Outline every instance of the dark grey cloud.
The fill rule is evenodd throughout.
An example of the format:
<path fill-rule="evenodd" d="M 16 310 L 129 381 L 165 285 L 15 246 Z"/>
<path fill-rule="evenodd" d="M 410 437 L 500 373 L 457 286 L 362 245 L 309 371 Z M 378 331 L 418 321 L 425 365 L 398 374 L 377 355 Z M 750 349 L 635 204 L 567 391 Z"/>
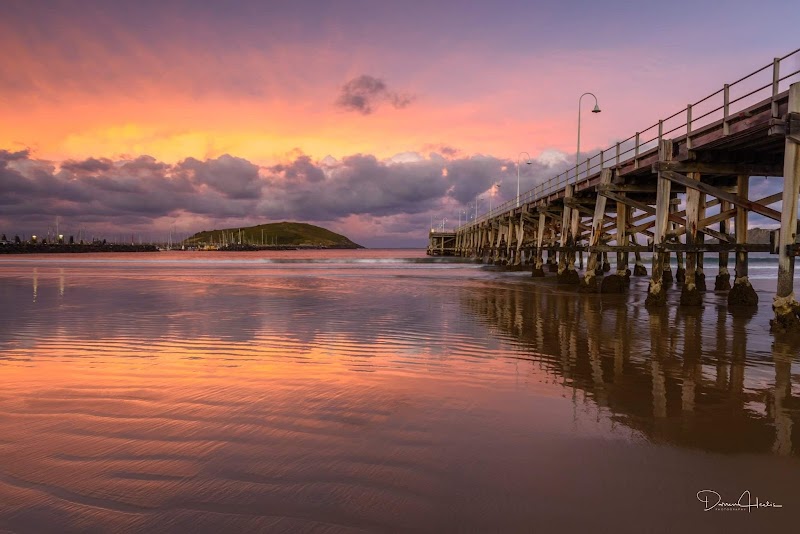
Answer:
<path fill-rule="evenodd" d="M 179 164 L 177 170 L 179 174 L 187 176 L 191 181 L 209 186 L 230 199 L 244 199 L 258 197 L 260 192 L 259 167 L 244 159 L 228 155 L 224 155 L 214 160 L 209 160 L 202 162 L 193 158 L 188 158 Z"/>
<path fill-rule="evenodd" d="M 28 149 L 25 149 L 15 152 L 0 149 L 0 161 L 12 161 L 17 160 L 29 158 L 30 152 Z"/>
<path fill-rule="evenodd" d="M 361 75 L 347 82 L 342 88 L 335 104 L 345 110 L 358 112 L 365 115 L 371 114 L 382 103 L 386 102 L 398 109 L 407 107 L 414 99 L 413 95 L 390 91 L 383 80 L 369 75 Z"/>
<path fill-rule="evenodd" d="M 322 182 L 326 178 L 321 168 L 315 165 L 307 155 L 300 155 L 295 161 L 287 165 L 282 164 L 271 167 L 270 170 L 275 173 L 282 174 L 287 179 L 291 181 L 301 181 L 312 183 Z"/>
<path fill-rule="evenodd" d="M 61 168 L 65 170 L 73 172 L 92 173 L 104 172 L 110 170 L 113 164 L 111 160 L 103 158 L 103 159 L 89 158 L 83 161 L 79 161 L 67 160 L 61 163 Z"/>

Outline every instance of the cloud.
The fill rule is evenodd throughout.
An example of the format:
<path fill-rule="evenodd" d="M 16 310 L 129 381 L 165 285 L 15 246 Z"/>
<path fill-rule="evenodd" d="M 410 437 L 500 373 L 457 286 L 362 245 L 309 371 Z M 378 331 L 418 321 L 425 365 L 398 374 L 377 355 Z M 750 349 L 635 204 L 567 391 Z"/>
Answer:
<path fill-rule="evenodd" d="M 412 95 L 390 91 L 383 80 L 369 75 L 361 75 L 349 81 L 341 88 L 341 92 L 336 101 L 336 105 L 348 111 L 354 111 L 366 115 L 373 113 L 381 103 L 386 102 L 398 109 L 406 108 L 414 99 Z"/>
<path fill-rule="evenodd" d="M 187 158 L 175 164 L 163 163 L 149 156 L 115 160 L 98 158 L 64 161 L 59 165 L 33 158 L 28 152 L 0 151 L 0 230 L 7 234 L 42 234 L 60 215 L 62 229 L 76 234 L 79 227 L 100 235 L 162 234 L 177 225 L 187 235 L 204 229 L 245 226 L 271 221 L 292 220 L 320 224 L 368 245 L 395 246 L 424 243 L 431 217 L 455 222 L 477 196 L 484 196 L 498 180 L 502 186 L 493 201 L 497 203 L 510 199 L 516 188 L 516 162 L 491 156 L 477 155 L 455 159 L 435 152 L 427 154 L 405 153 L 383 160 L 368 154 L 356 154 L 338 160 L 329 156 L 318 162 L 298 151 L 289 162 L 262 168 L 245 159 L 229 155 L 203 160 Z M 521 167 L 521 185 L 523 192 L 557 172 L 544 161 Z M 485 211 L 488 199 L 478 207 Z"/>
<path fill-rule="evenodd" d="M 0 161 L 12 161 L 25 159 L 29 157 L 30 153 L 29 149 L 25 149 L 16 152 L 12 152 L 5 150 L 0 150 Z"/>
<path fill-rule="evenodd" d="M 68 171 L 77 172 L 96 173 L 110 170 L 113 164 L 111 160 L 103 158 L 103 159 L 88 158 L 87 160 L 81 161 L 67 160 L 61 163 L 61 168 Z"/>
<path fill-rule="evenodd" d="M 231 156 L 226 154 L 218 158 L 202 162 L 194 158 L 188 158 L 176 166 L 176 173 L 185 176 L 195 183 L 209 186 L 229 199 L 239 199 L 256 198 L 260 196 L 259 167 L 244 159 Z"/>

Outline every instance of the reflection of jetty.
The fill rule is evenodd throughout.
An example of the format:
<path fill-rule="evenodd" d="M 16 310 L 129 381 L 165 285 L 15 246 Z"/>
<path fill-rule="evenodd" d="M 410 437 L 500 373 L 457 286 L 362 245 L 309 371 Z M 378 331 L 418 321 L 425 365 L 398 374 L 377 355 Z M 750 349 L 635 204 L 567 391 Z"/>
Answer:
<path fill-rule="evenodd" d="M 800 352 L 797 340 L 777 340 L 759 345 L 765 356 L 753 358 L 753 339 L 748 340 L 748 324 L 754 316 L 733 316 L 716 307 L 677 309 L 661 308 L 651 314 L 617 301 L 614 305 L 589 297 L 579 297 L 525 284 L 465 292 L 461 302 L 467 311 L 512 338 L 522 347 L 516 354 L 591 400 L 614 421 L 642 433 L 650 440 L 720 452 L 750 452 L 800 455 L 800 398 L 792 395 L 792 381 L 797 387 L 797 377 L 792 375 L 792 361 Z"/>
<path fill-rule="evenodd" d="M 706 286 L 703 269 L 704 253 L 719 253 L 719 273 L 714 288 L 729 291 L 729 304 L 755 306 L 758 298 L 748 279 L 748 253 L 770 251 L 779 256 L 774 329 L 800 329 L 800 307 L 793 294 L 794 256 L 799 253 L 797 213 L 800 181 L 800 70 L 795 70 L 800 50 L 796 50 L 705 98 L 600 153 L 456 230 L 454 253 L 504 265 L 532 264 L 533 276 L 545 276 L 544 263 L 558 273 L 559 283 L 580 285 L 586 291 L 621 292 L 627 287 L 630 275 L 647 275 L 639 254 L 645 251 L 653 253 L 647 304 L 652 307 L 665 306 L 667 285 L 673 279 L 668 256 L 676 254 L 678 266 L 676 277 L 681 286 L 681 306 L 700 306 Z M 752 212 L 781 224 L 770 246 L 747 242 L 748 215 Z M 751 176 L 783 177 L 783 192 L 752 200 L 749 194 Z M 585 273 L 579 276 L 575 267 L 577 253 L 589 252 Z M 735 277 L 731 285 L 728 254 L 735 254 Z M 616 272 L 603 276 L 610 268 L 609 253 L 616 253 Z M 429 251 L 441 245 L 439 235 L 431 232 Z M 633 273 L 628 270 L 630 252 L 637 256 Z M 768 206 L 782 201 L 781 211 Z"/>

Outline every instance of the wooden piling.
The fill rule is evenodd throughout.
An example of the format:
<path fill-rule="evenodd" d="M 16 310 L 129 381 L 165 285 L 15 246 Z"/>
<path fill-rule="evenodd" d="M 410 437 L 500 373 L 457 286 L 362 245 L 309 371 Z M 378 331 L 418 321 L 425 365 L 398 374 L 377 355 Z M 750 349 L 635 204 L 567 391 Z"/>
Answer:
<path fill-rule="evenodd" d="M 559 260 L 558 283 L 568 285 L 579 284 L 580 280 L 575 267 L 575 239 L 577 234 L 579 213 L 577 209 L 571 208 L 567 199 L 574 197 L 575 185 L 567 185 L 565 189 L 564 210 L 562 219 L 561 238 L 561 249 L 559 253 Z"/>
<path fill-rule="evenodd" d="M 568 204 L 568 199 L 572 198 L 574 186 L 570 184 L 565 185 L 564 198 L 564 203 L 562 215 L 562 221 L 560 229 L 560 249 L 558 253 L 558 276 L 561 278 L 566 269 L 567 261 L 566 249 L 570 225 L 571 209 Z"/>
<path fill-rule="evenodd" d="M 698 291 L 703 292 L 707 291 L 704 267 L 704 254 L 701 249 L 697 254 L 697 266 L 695 276 L 695 283 Z M 698 206 L 698 216 L 701 221 L 706 218 L 706 194 L 700 191 L 700 198 Z M 705 239 L 705 233 L 697 231 L 696 242 L 699 247 L 703 246 Z M 700 181 L 699 174 L 697 181 Z"/>
<path fill-rule="evenodd" d="M 671 268 L 670 257 L 670 251 L 664 251 L 664 266 L 662 276 L 662 280 L 666 287 L 671 285 L 674 280 Z M 672 240 L 676 232 L 676 225 L 673 221 L 669 220 L 667 222 L 667 232 L 663 239 L 666 242 Z M 677 212 L 677 204 L 675 203 L 670 194 L 669 213 L 671 216 Z"/>
<path fill-rule="evenodd" d="M 685 236 L 687 249 L 685 281 L 682 288 L 680 300 L 680 306 L 698 306 L 702 305 L 702 298 L 696 284 L 697 266 L 697 260 L 698 254 L 696 249 L 697 243 L 698 225 L 700 218 L 700 194 L 699 190 L 692 188 L 687 188 L 686 199 L 686 221 Z M 700 181 L 700 173 L 689 173 L 688 177 L 693 180 Z"/>
<path fill-rule="evenodd" d="M 627 231 L 627 224 L 630 208 L 620 202 L 616 202 L 616 208 L 617 222 L 615 239 L 618 247 L 626 246 L 628 242 Z M 629 253 L 626 251 L 617 251 L 617 275 L 627 277 L 631 274 L 628 271 Z"/>
<path fill-rule="evenodd" d="M 731 289 L 730 276 L 728 269 L 729 253 L 726 251 L 719 253 L 718 273 L 715 282 L 715 291 L 727 291 Z M 719 222 L 719 230 L 721 234 L 730 235 L 730 219 L 727 218 Z M 720 212 L 722 213 L 731 209 L 731 204 L 727 201 L 720 201 Z"/>
<path fill-rule="evenodd" d="M 654 231 L 652 270 L 646 305 L 651 306 L 664 306 L 666 302 L 666 290 L 662 280 L 664 268 L 665 256 L 662 248 L 667 228 L 671 187 L 670 180 L 663 176 L 659 170 L 657 180 L 657 190 L 656 211 Z M 659 158 L 662 162 L 672 160 L 673 141 L 669 139 L 662 139 L 659 146 Z"/>
<path fill-rule="evenodd" d="M 522 211 L 520 214 L 516 237 L 516 248 L 514 260 L 514 265 L 518 266 L 522 265 L 522 247 L 524 239 L 525 226 L 524 222 L 525 222 L 524 214 Z"/>
<path fill-rule="evenodd" d="M 589 246 L 587 267 L 583 278 L 581 282 L 581 289 L 588 291 L 596 291 L 599 289 L 597 281 L 597 269 L 600 253 L 594 250 L 600 243 L 607 199 L 604 195 L 598 195 L 596 200 L 588 246 Z M 612 169 L 606 168 L 601 171 L 600 180 L 601 186 L 610 184 L 612 176 Z"/>
<path fill-rule="evenodd" d="M 540 212 L 536 236 L 536 259 L 532 274 L 533 277 L 544 277 L 545 275 L 543 265 L 544 232 L 546 223 L 546 216 L 544 212 Z"/>
<path fill-rule="evenodd" d="M 771 323 L 773 331 L 800 331 L 800 306 L 794 296 L 794 279 L 795 257 L 789 247 L 795 245 L 797 238 L 797 224 L 798 196 L 800 196 L 800 131 L 793 132 L 794 124 L 800 125 L 800 82 L 791 85 L 789 93 L 788 110 L 792 131 L 787 133 L 785 140 L 784 163 L 784 183 L 782 199 L 781 220 L 779 239 L 779 257 L 777 289 L 773 302 L 775 317 Z"/>
<path fill-rule="evenodd" d="M 681 251 L 676 251 L 676 261 L 677 265 L 676 269 L 675 280 L 677 283 L 682 284 L 685 282 L 685 274 L 686 272 L 684 258 L 684 253 Z"/>
<path fill-rule="evenodd" d="M 755 307 L 758 303 L 758 297 L 748 278 L 748 252 L 741 248 L 736 251 L 735 262 L 735 277 L 733 286 L 728 295 L 728 306 L 742 306 Z M 745 245 L 747 241 L 748 219 L 749 211 L 742 205 L 736 205 L 736 211 L 734 222 L 735 239 L 737 245 Z M 737 180 L 737 198 L 743 201 L 747 201 L 749 196 L 749 175 L 738 175 Z"/>
<path fill-rule="evenodd" d="M 640 251 L 637 248 L 634 252 L 634 256 L 635 260 L 633 274 L 635 276 L 647 276 L 648 274 L 645 266 L 642 260 Z M 635 233 L 629 234 L 631 244 L 634 246 L 638 246 L 638 242 Z"/>

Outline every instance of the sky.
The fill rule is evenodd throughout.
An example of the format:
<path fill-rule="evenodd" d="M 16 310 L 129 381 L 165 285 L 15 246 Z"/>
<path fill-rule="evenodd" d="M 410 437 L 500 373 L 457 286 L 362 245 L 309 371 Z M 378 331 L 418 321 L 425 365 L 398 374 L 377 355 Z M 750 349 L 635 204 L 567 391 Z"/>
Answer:
<path fill-rule="evenodd" d="M 675 1 L 670 3 L 611 1 L 301 1 L 70 1 L 4 0 L 0 12 L 0 233 L 45 235 L 58 218 L 62 233 L 160 238 L 172 231 L 178 234 L 288 220 L 320 224 L 369 247 L 425 246 L 430 225 L 454 227 L 481 196 L 480 211 L 516 196 L 518 160 L 533 162 L 519 167 L 522 192 L 575 164 L 578 97 L 589 90 L 596 95 L 603 113 L 589 114 L 593 103 L 584 97 L 581 130 L 582 153 L 595 153 L 799 47 L 800 10 L 793 1 Z"/>

